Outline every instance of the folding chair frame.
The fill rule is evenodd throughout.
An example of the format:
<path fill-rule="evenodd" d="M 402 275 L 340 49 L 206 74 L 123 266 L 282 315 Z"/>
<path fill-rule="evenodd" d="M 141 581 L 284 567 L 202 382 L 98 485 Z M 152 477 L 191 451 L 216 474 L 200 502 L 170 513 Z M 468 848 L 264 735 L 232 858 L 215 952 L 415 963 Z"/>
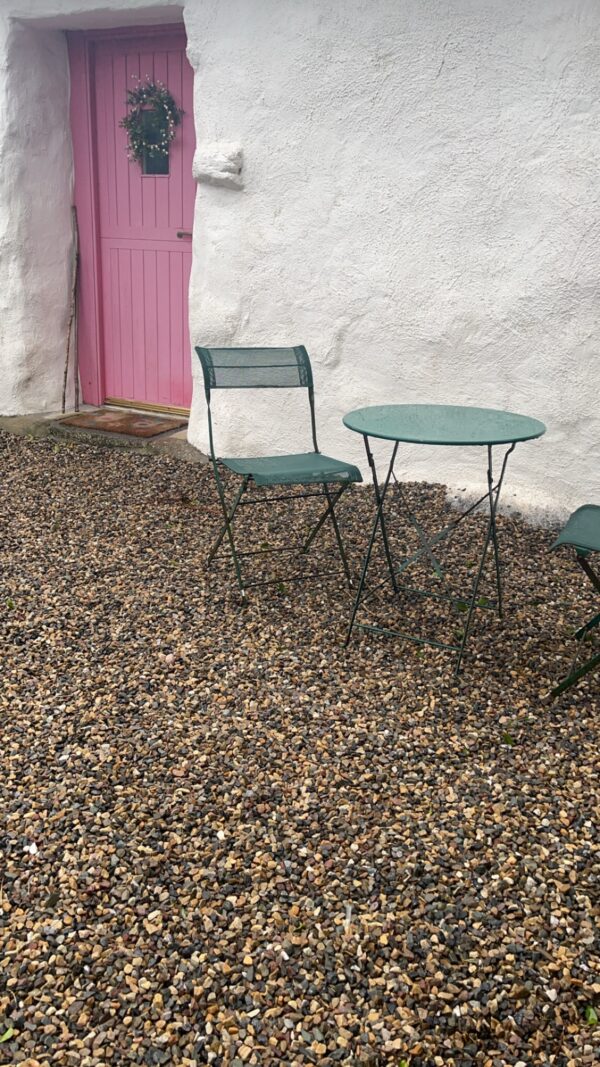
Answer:
<path fill-rule="evenodd" d="M 207 557 L 206 568 L 210 567 L 226 537 L 228 541 L 234 565 L 237 581 L 242 598 L 246 598 L 246 589 L 253 586 L 282 585 L 328 577 L 337 572 L 321 571 L 316 573 L 285 575 L 275 579 L 246 581 L 242 573 L 241 559 L 245 557 L 267 555 L 273 553 L 290 553 L 296 551 L 300 554 L 307 555 L 311 546 L 327 520 L 331 520 L 347 584 L 352 587 L 352 578 L 335 511 L 338 502 L 348 487 L 348 483 L 322 483 L 320 492 L 290 493 L 271 495 L 261 495 L 253 499 L 243 499 L 253 481 L 250 476 L 243 476 L 241 485 L 228 509 L 223 482 L 219 470 L 218 460 L 213 460 L 213 466 L 224 520 L 223 525 Z M 291 548 L 240 550 L 236 547 L 233 526 L 234 519 L 239 506 L 271 503 L 282 501 L 297 501 L 317 497 L 326 499 L 328 505 L 302 544 Z M 337 493 L 331 493 L 330 486 L 336 484 Z"/>
<path fill-rule="evenodd" d="M 598 613 L 585 623 L 575 632 L 574 636 L 578 644 L 570 673 L 556 686 L 551 691 L 550 698 L 554 699 L 560 695 L 600 665 L 600 651 L 594 654 L 576 669 L 574 665 L 578 656 L 580 644 L 587 635 L 600 624 L 600 613 Z M 577 555 L 577 562 L 591 582 L 596 591 L 600 594 L 600 577 L 595 571 L 589 562 L 588 553 L 578 550 Z"/>
<path fill-rule="evenodd" d="M 210 567 L 226 537 L 230 548 L 240 595 L 246 599 L 246 589 L 252 586 L 280 585 L 329 577 L 337 572 L 329 571 L 307 574 L 287 575 L 274 579 L 248 581 L 243 578 L 241 561 L 243 557 L 265 555 L 276 552 L 296 552 L 307 555 L 317 536 L 327 521 L 331 521 L 338 551 L 347 583 L 352 588 L 353 582 L 335 511 L 337 503 L 352 482 L 316 482 L 303 484 L 315 486 L 315 491 L 261 495 L 253 499 L 245 499 L 245 495 L 254 483 L 251 474 L 241 475 L 242 482 L 231 503 L 227 503 L 223 481 L 219 468 L 219 460 L 215 452 L 211 402 L 211 388 L 201 358 L 204 374 L 208 421 L 210 456 L 223 516 L 223 525 L 207 557 L 206 567 Z M 296 501 L 316 497 L 325 498 L 326 508 L 301 545 L 295 548 L 265 549 L 241 551 L 236 547 L 233 525 L 238 506 L 285 501 Z M 312 440 L 315 454 L 320 452 L 317 439 L 314 391 L 309 359 L 305 349 L 301 346 L 302 353 L 308 368 L 308 382 L 300 387 L 307 388 L 309 403 Z M 272 483 L 273 489 L 284 488 L 285 484 Z M 200 357 L 203 350 L 196 348 Z M 290 483 L 290 489 L 294 484 L 303 485 L 299 483 Z M 261 385 L 257 388 L 269 388 Z"/>

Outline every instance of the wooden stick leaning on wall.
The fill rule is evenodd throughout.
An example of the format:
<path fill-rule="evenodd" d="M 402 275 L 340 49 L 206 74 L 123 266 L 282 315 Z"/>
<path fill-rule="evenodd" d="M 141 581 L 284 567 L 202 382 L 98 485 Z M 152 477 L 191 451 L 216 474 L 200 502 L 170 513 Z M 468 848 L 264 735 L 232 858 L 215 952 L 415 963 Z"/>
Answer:
<path fill-rule="evenodd" d="M 79 411 L 79 397 L 77 327 L 77 306 L 79 271 L 79 235 L 76 209 L 73 205 L 72 211 L 73 245 L 71 295 L 67 339 L 67 345 L 63 380 L 62 403 L 62 411 L 64 415 L 66 408 L 66 397 L 71 347 L 73 347 L 74 355 L 74 374 L 75 410 Z M 72 337 L 76 342 L 72 345 Z"/>

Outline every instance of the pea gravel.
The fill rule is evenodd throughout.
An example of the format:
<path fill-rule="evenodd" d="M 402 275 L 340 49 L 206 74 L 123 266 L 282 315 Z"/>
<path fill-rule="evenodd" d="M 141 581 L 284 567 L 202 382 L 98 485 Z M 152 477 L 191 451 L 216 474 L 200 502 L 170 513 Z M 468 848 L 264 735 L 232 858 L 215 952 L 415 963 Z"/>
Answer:
<path fill-rule="evenodd" d="M 600 974 L 597 935 L 599 884 L 597 811 L 600 792 L 597 675 L 550 706 L 542 697 L 570 663 L 569 633 L 593 606 L 568 553 L 548 554 L 551 534 L 509 517 L 499 522 L 506 569 L 507 614 L 504 624 L 489 609 L 478 612 L 463 676 L 455 682 L 449 654 L 358 632 L 344 649 L 350 599 L 340 580 L 261 588 L 242 609 L 227 571 L 207 575 L 202 562 L 219 517 L 209 471 L 175 459 L 0 435 L 0 582 L 2 762 L 0 785 L 0 1063 L 36 1065 L 219 1064 L 388 1064 L 415 1067 L 599 1064 Z M 259 544 L 275 544 L 280 519 L 285 542 L 310 520 L 312 501 L 293 512 L 247 508 L 243 520 Z M 354 568 L 358 567 L 372 504 L 369 490 L 358 489 L 340 513 Z M 436 600 L 404 604 L 402 624 L 459 630 L 465 616 L 443 614 Z M 446 499 L 440 486 L 412 485 L 409 496 L 439 521 Z M 481 526 L 474 522 L 465 554 L 450 545 L 447 555 L 469 575 Z M 390 607 L 384 588 L 373 591 L 367 613 L 388 618 Z"/>

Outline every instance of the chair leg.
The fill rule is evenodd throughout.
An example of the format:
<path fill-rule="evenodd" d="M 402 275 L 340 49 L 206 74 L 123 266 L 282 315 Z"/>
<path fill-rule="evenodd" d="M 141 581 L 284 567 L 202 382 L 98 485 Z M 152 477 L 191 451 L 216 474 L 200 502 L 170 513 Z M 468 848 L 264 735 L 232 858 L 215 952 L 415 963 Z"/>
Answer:
<path fill-rule="evenodd" d="M 578 554 L 577 557 L 577 562 L 584 572 L 594 587 L 596 591 L 600 593 L 600 577 L 594 570 L 587 559 L 584 555 Z"/>
<path fill-rule="evenodd" d="M 230 525 L 232 525 L 237 508 L 242 496 L 246 489 L 248 484 L 249 478 L 245 477 L 235 498 L 231 508 L 228 514 L 228 520 Z M 208 567 L 216 555 L 227 533 L 227 525 L 224 524 L 207 557 L 206 566 Z"/>
<path fill-rule="evenodd" d="M 328 502 L 328 512 L 330 516 L 338 546 L 339 553 L 341 558 L 348 585 L 352 588 L 353 583 L 344 546 L 335 512 L 335 507 L 346 487 L 344 485 L 333 502 L 328 486 L 324 484 L 323 486 Z"/>
<path fill-rule="evenodd" d="M 573 670 L 555 687 L 550 691 L 549 698 L 554 699 L 600 665 L 600 652 L 593 655 L 584 663 L 580 667 Z M 585 554 L 577 553 L 577 562 L 591 582 L 597 592 L 600 592 L 600 576 L 594 571 Z M 598 613 L 581 626 L 575 633 L 575 638 L 579 642 L 600 623 L 600 613 Z"/>
<path fill-rule="evenodd" d="M 348 486 L 344 484 L 335 495 L 331 493 L 328 485 L 323 482 L 323 488 L 327 501 L 327 507 L 312 530 L 301 548 L 301 553 L 306 554 L 316 537 L 328 518 L 330 518 L 333 526 L 339 551 L 347 580 L 350 586 L 352 584 L 352 580 L 347 559 L 336 516 L 335 515 L 335 507 Z"/>
<path fill-rule="evenodd" d="M 600 613 L 599 613 L 578 629 L 574 635 L 577 640 L 581 640 L 584 636 L 598 625 L 600 624 Z"/>
<path fill-rule="evenodd" d="M 246 596 L 239 558 L 235 546 L 232 527 L 232 519 L 242 494 L 246 486 L 248 478 L 245 480 L 238 494 L 232 510 L 231 517 L 227 507 L 222 481 L 219 474 L 217 463 L 213 462 L 214 473 L 224 518 L 224 530 L 221 532 L 219 544 L 222 542 L 225 532 L 228 539 L 233 560 L 238 584 L 242 598 Z"/>
<path fill-rule="evenodd" d="M 571 673 L 551 691 L 550 698 L 554 699 L 600 665 L 600 652 L 593 656 L 582 665 Z"/>

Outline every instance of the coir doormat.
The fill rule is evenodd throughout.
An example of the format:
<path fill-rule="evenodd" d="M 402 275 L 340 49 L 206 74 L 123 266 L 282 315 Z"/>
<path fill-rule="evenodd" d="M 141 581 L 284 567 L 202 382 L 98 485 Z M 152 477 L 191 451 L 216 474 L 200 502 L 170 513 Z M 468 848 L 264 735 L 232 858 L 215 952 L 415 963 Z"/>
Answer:
<path fill-rule="evenodd" d="M 187 425 L 187 418 L 167 417 L 129 412 L 120 412 L 104 409 L 99 411 L 76 414 L 60 420 L 62 424 L 79 428 L 145 438 L 151 437 L 183 428 Z"/>

